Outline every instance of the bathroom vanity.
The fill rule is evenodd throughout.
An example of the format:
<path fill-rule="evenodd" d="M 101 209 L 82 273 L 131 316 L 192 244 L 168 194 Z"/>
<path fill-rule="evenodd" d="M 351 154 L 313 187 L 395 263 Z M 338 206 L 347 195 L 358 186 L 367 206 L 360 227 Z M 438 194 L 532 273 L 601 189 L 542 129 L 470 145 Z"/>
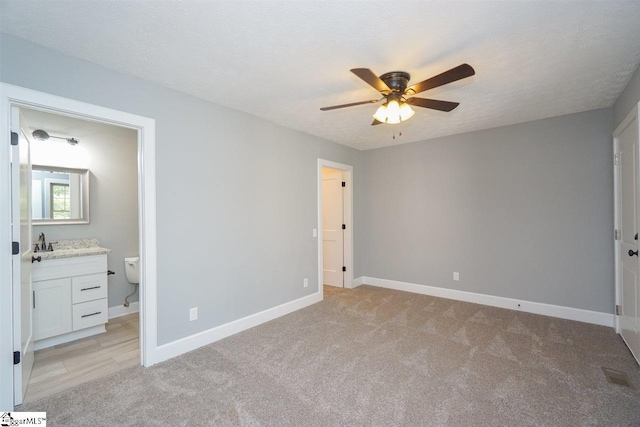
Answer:
<path fill-rule="evenodd" d="M 108 317 L 107 253 L 111 251 L 100 247 L 96 239 L 76 241 L 70 248 L 68 241 L 59 243 L 59 248 L 51 252 L 35 252 L 32 273 L 33 305 L 33 335 L 36 350 L 52 346 L 104 332 Z"/>

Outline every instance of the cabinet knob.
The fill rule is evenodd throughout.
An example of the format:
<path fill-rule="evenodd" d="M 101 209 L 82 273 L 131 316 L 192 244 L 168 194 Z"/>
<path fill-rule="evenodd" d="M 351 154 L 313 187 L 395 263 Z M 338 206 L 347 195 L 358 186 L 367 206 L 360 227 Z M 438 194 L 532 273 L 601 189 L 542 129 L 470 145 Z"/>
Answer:
<path fill-rule="evenodd" d="M 32 256 L 31 264 L 32 263 L 33 263 L 37 261 L 37 262 L 41 262 L 42 259 L 41 256 L 35 257 L 36 256 Z"/>

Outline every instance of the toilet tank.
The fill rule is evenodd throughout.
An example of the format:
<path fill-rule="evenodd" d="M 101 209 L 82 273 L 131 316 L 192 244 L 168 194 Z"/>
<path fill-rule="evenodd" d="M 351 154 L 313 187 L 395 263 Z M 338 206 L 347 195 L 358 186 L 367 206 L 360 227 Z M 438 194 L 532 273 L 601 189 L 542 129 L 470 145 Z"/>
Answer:
<path fill-rule="evenodd" d="M 125 267 L 125 271 L 128 282 L 132 284 L 138 284 L 140 280 L 139 279 L 140 275 L 139 274 L 139 257 L 129 257 L 124 259 Z"/>

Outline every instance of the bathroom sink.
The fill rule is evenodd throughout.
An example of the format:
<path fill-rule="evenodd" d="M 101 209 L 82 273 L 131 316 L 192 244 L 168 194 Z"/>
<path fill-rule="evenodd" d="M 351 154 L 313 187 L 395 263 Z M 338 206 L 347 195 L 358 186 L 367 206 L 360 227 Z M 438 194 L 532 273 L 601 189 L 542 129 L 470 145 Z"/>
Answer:
<path fill-rule="evenodd" d="M 51 242 L 56 244 L 51 251 L 38 251 L 33 254 L 35 257 L 39 257 L 43 260 L 53 259 L 68 258 L 106 254 L 111 252 L 110 250 L 99 246 L 99 241 L 96 239 L 82 239 L 78 240 L 62 240 L 58 242 Z"/>

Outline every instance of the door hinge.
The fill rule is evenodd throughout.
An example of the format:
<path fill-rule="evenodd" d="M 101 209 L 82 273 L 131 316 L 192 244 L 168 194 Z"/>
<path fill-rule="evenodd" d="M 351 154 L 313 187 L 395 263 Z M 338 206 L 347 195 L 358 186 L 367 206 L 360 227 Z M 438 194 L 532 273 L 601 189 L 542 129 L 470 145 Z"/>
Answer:
<path fill-rule="evenodd" d="M 616 153 L 614 155 L 614 165 L 618 165 L 619 163 L 619 155 L 620 154 Z"/>
<path fill-rule="evenodd" d="M 13 146 L 17 146 L 19 143 L 19 137 L 18 133 L 14 132 L 11 132 L 11 145 Z"/>
<path fill-rule="evenodd" d="M 20 247 L 19 242 L 12 242 L 12 255 L 16 255 L 20 253 Z"/>
<path fill-rule="evenodd" d="M 620 305 L 616 305 L 615 308 L 615 314 L 619 316 L 620 315 L 622 315 L 622 306 Z"/>
<path fill-rule="evenodd" d="M 614 230 L 614 240 L 621 240 L 620 231 L 621 230 L 615 229 Z"/>
<path fill-rule="evenodd" d="M 343 181 L 342 183 L 342 187 L 346 187 L 346 182 Z"/>
<path fill-rule="evenodd" d="M 342 229 L 345 230 L 346 230 L 346 224 L 342 224 Z"/>
<path fill-rule="evenodd" d="M 346 272 L 346 266 L 343 266 L 342 269 L 343 272 Z"/>
<path fill-rule="evenodd" d="M 13 356 L 13 364 L 16 365 L 20 363 L 21 361 L 21 352 L 19 351 L 14 351 Z"/>

